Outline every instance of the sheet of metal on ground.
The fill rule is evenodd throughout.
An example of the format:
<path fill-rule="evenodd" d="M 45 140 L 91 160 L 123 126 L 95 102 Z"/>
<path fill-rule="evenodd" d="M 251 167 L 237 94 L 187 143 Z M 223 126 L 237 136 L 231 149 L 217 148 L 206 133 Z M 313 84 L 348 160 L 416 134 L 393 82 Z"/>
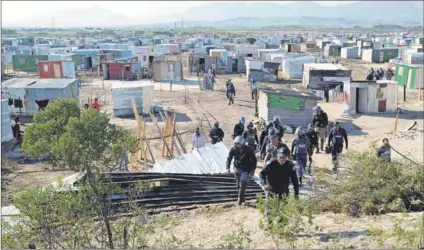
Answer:
<path fill-rule="evenodd" d="M 171 160 L 164 163 L 156 163 L 152 169 L 148 172 L 167 173 L 176 173 L 199 174 L 207 174 L 226 173 L 226 161 L 229 151 L 227 147 L 221 142 L 214 145 L 207 145 L 204 147 L 198 149 L 194 149 L 192 153 L 188 153 Z M 231 170 L 233 167 L 231 165 Z"/>
<path fill-rule="evenodd" d="M 179 210 L 192 206 L 206 204 L 216 204 L 237 201 L 238 195 L 235 178 L 232 174 L 228 175 L 224 174 L 195 174 L 173 173 L 151 173 L 147 172 L 141 173 L 112 173 L 110 177 L 112 183 L 121 187 L 121 191 L 117 192 L 113 192 L 111 197 L 107 198 L 111 200 L 111 209 L 117 214 L 121 214 L 126 213 L 129 206 L 134 204 L 151 212 Z M 257 194 L 264 193 L 262 189 L 255 181 L 251 180 L 248 183 L 246 193 L 246 201 L 252 200 L 256 199 Z M 135 192 L 131 192 L 132 185 L 141 182 L 147 182 L 153 185 L 145 190 Z M 105 173 L 105 177 L 110 175 Z"/>

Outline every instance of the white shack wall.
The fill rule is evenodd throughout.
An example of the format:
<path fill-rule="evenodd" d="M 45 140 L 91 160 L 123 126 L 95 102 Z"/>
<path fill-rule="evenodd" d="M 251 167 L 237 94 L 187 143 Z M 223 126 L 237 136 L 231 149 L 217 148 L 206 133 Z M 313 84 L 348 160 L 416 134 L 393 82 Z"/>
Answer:
<path fill-rule="evenodd" d="M 369 85 L 368 90 L 368 112 L 371 113 L 378 113 L 378 99 L 376 98 L 377 96 L 377 86 L 379 85 L 372 84 L 374 85 Z"/>
<path fill-rule="evenodd" d="M 258 111 L 259 117 L 261 117 L 266 121 L 268 121 L 268 96 L 264 92 L 260 92 L 259 94 L 258 105 Z"/>
<path fill-rule="evenodd" d="M 397 84 L 388 84 L 387 87 L 387 92 L 386 111 L 389 112 L 396 112 L 397 108 L 397 104 L 398 86 Z"/>

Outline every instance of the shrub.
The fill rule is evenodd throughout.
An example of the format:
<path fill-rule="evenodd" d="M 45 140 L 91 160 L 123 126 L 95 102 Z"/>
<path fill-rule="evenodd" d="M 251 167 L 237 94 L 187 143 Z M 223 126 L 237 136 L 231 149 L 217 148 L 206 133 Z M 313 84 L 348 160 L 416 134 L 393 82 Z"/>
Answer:
<path fill-rule="evenodd" d="M 329 211 L 337 213 L 342 212 L 352 215 L 367 214 L 380 214 L 389 212 L 420 211 L 424 210 L 424 176 L 423 165 L 419 166 L 408 163 L 396 161 L 389 163 L 383 161 L 375 156 L 373 151 L 368 151 L 360 152 L 350 151 L 346 156 L 347 171 L 339 173 L 338 180 L 326 180 L 330 183 L 324 187 L 314 195 L 311 201 L 316 206 L 319 211 Z"/>

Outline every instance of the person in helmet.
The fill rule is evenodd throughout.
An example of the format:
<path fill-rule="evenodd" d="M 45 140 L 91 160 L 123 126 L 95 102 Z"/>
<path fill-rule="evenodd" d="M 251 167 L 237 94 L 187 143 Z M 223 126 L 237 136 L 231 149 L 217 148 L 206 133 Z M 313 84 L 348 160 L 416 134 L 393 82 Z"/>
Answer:
<path fill-rule="evenodd" d="M 228 84 L 226 90 L 226 94 L 229 100 L 228 106 L 229 105 L 234 104 L 234 97 L 236 96 L 236 92 L 234 84 L 229 79 Z"/>
<path fill-rule="evenodd" d="M 290 157 L 290 150 L 288 146 L 284 143 L 279 140 L 278 141 L 278 136 L 275 134 L 270 137 L 270 143 L 267 144 L 266 151 L 267 153 L 264 159 L 264 162 L 266 162 L 273 158 L 276 158 L 277 154 L 277 153 L 279 150 L 283 152 L 289 157 Z"/>
<path fill-rule="evenodd" d="M 315 148 L 317 153 L 319 152 L 318 138 L 319 138 L 317 133 L 315 131 L 311 124 L 309 124 L 308 127 L 307 135 L 309 139 L 311 144 L 310 147 L 311 155 L 313 155 L 313 152 Z"/>
<path fill-rule="evenodd" d="M 238 204 L 240 205 L 245 202 L 245 194 L 248 180 L 254 175 L 255 168 L 256 170 L 257 160 L 255 154 L 251 147 L 247 146 L 242 136 L 237 136 L 234 140 L 233 145 L 229 153 L 226 164 L 227 172 L 230 172 L 230 168 L 232 160 L 234 163 L 234 175 L 236 179 L 236 184 L 238 191 Z"/>
<path fill-rule="evenodd" d="M 315 129 L 315 131 L 318 135 L 320 139 L 321 145 L 321 151 L 324 151 L 324 145 L 326 137 L 326 132 L 328 124 L 328 117 L 326 113 L 322 110 L 320 106 L 317 106 L 314 113 L 312 121 L 312 125 Z M 316 153 L 319 153 L 318 149 Z"/>
<path fill-rule="evenodd" d="M 247 145 L 251 147 L 255 152 L 256 149 L 256 145 L 260 144 L 259 143 L 259 142 L 256 129 L 255 130 L 253 122 L 249 122 L 249 123 L 247 126 L 247 130 L 244 131 L 242 136 L 246 142 Z"/>
<path fill-rule="evenodd" d="M 273 119 L 273 126 L 270 128 L 269 129 L 268 134 L 270 135 L 271 131 L 274 130 L 277 136 L 279 141 L 281 141 L 281 140 L 284 135 L 285 130 L 283 126 L 280 123 L 280 117 L 276 116 L 274 116 Z"/>
<path fill-rule="evenodd" d="M 302 186 L 302 184 L 303 170 L 307 168 L 306 167 L 308 156 L 311 162 L 310 144 L 311 144 L 306 134 L 306 131 L 302 128 L 301 127 L 298 131 L 297 137 L 293 140 L 291 149 L 292 153 L 292 158 L 297 161 L 298 169 L 297 175 L 299 179 L 299 185 Z"/>
<path fill-rule="evenodd" d="M 214 126 L 211 130 L 209 135 L 211 139 L 211 144 L 215 144 L 219 142 L 222 142 L 224 136 L 224 132 L 219 126 L 219 122 L 215 122 Z"/>
<path fill-rule="evenodd" d="M 264 126 L 264 127 L 260 135 L 260 145 L 261 159 L 264 159 L 266 155 L 266 148 L 268 144 L 270 141 L 268 135 L 268 131 L 273 125 L 273 123 L 271 121 L 268 125 Z"/>
<path fill-rule="evenodd" d="M 337 156 L 342 152 L 343 148 L 343 138 L 346 144 L 346 149 L 348 149 L 348 140 L 347 133 L 344 128 L 341 127 L 339 122 L 337 121 L 336 121 L 333 128 L 332 129 L 329 134 L 328 143 L 328 147 L 332 147 L 331 148 L 332 160 L 334 165 L 333 170 L 337 170 L 336 169 Z M 330 145 L 331 142 L 331 146 Z"/>
<path fill-rule="evenodd" d="M 244 135 L 243 134 L 243 133 L 245 129 L 244 125 L 245 123 L 245 119 L 244 117 L 240 117 L 239 122 L 234 126 L 233 133 L 233 139 L 234 139 L 238 136 Z"/>

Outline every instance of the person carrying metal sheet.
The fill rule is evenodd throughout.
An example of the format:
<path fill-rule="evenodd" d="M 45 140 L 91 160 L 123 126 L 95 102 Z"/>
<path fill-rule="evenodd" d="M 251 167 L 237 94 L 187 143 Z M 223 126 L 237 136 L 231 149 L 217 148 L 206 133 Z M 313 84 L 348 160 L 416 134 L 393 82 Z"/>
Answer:
<path fill-rule="evenodd" d="M 292 159 L 296 160 L 298 167 L 298 173 L 297 171 L 299 181 L 299 185 L 302 186 L 303 169 L 304 170 L 306 170 L 306 166 L 308 158 L 309 156 L 309 161 L 311 161 L 310 142 L 307 136 L 306 135 L 306 131 L 303 130 L 305 129 L 299 128 L 297 136 L 293 141 L 291 150 L 292 152 Z"/>
<path fill-rule="evenodd" d="M 244 131 L 242 136 L 246 142 L 246 144 L 252 148 L 254 152 L 256 151 L 256 147 L 259 143 L 259 142 L 256 129 L 255 130 L 253 122 L 249 122 L 249 123 L 247 126 L 247 130 Z"/>
<path fill-rule="evenodd" d="M 294 188 L 295 193 L 295 197 L 298 198 L 299 192 L 299 186 L 298 179 L 295 166 L 292 161 L 289 160 L 287 154 L 285 154 L 283 150 L 278 150 L 276 159 L 269 160 L 266 164 L 262 171 L 260 172 L 261 184 L 267 192 L 267 198 L 269 192 L 271 196 L 272 195 L 278 195 L 279 200 L 284 196 L 289 196 L 289 184 L 292 183 Z"/>
<path fill-rule="evenodd" d="M 244 117 L 240 117 L 239 122 L 234 126 L 233 133 L 233 140 L 238 136 L 244 135 L 243 134 L 243 133 L 245 129 L 244 125 L 245 123 L 245 119 Z"/>
<path fill-rule="evenodd" d="M 324 151 L 324 145 L 326 137 L 326 132 L 328 124 L 328 117 L 326 113 L 322 110 L 320 106 L 317 106 L 314 113 L 312 121 L 312 125 L 315 129 L 315 131 L 318 135 L 320 139 L 321 145 L 321 151 Z M 316 153 L 319 153 L 319 149 L 317 149 Z"/>
<path fill-rule="evenodd" d="M 211 139 L 211 144 L 215 144 L 219 142 L 222 142 L 224 136 L 224 132 L 219 126 L 219 122 L 215 122 L 214 127 L 215 128 L 212 128 L 209 135 Z"/>
<path fill-rule="evenodd" d="M 254 175 L 255 168 L 256 170 L 257 160 L 255 154 L 251 147 L 247 146 L 242 136 L 239 136 L 234 139 L 233 147 L 230 150 L 227 160 L 226 167 L 228 173 L 230 172 L 230 168 L 232 160 L 234 159 L 234 175 L 236 179 L 236 185 L 238 192 L 238 204 L 240 205 L 245 202 L 245 194 L 248 180 Z"/>
<path fill-rule="evenodd" d="M 338 166 L 338 154 L 342 153 L 343 149 L 343 140 L 345 141 L 346 145 L 346 149 L 348 149 L 348 139 L 346 130 L 340 126 L 340 122 L 336 121 L 333 128 L 332 129 L 329 134 L 328 143 L 327 147 L 331 148 L 332 159 L 333 163 L 333 171 L 336 171 Z"/>

